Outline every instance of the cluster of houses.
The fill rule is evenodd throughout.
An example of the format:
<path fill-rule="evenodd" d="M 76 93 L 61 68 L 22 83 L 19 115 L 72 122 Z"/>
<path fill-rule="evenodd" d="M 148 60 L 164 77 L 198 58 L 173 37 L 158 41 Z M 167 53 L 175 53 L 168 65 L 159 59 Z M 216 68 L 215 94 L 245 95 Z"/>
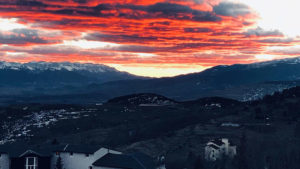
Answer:
<path fill-rule="evenodd" d="M 102 147 L 98 146 L 84 145 L 72 145 L 67 144 L 63 145 L 47 145 L 39 146 L 5 145 L 0 146 L 0 169 L 155 169 L 157 168 L 154 163 L 151 157 L 141 153 L 137 153 L 125 154 L 117 151 Z"/>
<path fill-rule="evenodd" d="M 165 169 L 165 165 L 156 165 L 152 158 L 142 153 L 132 153 L 128 154 L 106 148 L 100 146 L 84 145 L 72 145 L 68 144 L 56 145 L 28 146 L 11 144 L 13 145 L 0 145 L 0 169 Z M 225 156 L 231 158 L 235 156 L 237 152 L 237 147 L 231 144 L 227 138 L 223 138 L 221 139 L 215 139 L 208 142 L 205 147 L 204 156 L 207 161 L 215 161 L 221 159 Z"/>
<path fill-rule="evenodd" d="M 228 139 L 227 138 L 223 138 L 221 139 L 217 139 L 209 141 L 206 145 L 205 150 L 205 159 L 209 161 L 215 161 L 222 158 L 226 156 L 226 157 L 233 158 L 237 153 L 237 148 L 235 145 L 231 145 Z"/>

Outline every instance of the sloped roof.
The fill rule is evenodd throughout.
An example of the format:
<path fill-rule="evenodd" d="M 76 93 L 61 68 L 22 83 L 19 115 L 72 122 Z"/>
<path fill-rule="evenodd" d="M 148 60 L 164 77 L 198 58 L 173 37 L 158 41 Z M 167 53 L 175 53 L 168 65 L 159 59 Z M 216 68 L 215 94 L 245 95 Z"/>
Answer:
<path fill-rule="evenodd" d="M 6 144 L 4 145 L 0 145 L 0 153 L 10 154 L 8 155 L 11 157 L 18 157 L 23 156 L 29 153 L 31 153 L 35 154 L 39 156 L 50 156 L 54 152 L 71 152 L 75 153 L 92 154 L 94 153 L 101 148 L 101 146 L 85 145 L 68 145 L 70 144 L 54 145 L 49 144 L 41 145 L 35 145 L 35 146 L 23 144 Z"/>
<path fill-rule="evenodd" d="M 220 149 L 221 148 L 213 144 L 211 144 L 207 146 L 214 148 L 216 150 Z"/>
<path fill-rule="evenodd" d="M 102 148 L 101 146 L 87 145 L 71 145 L 67 144 L 63 149 L 57 150 L 60 152 L 72 152 L 77 153 L 92 154 L 96 152 L 97 151 Z"/>
<path fill-rule="evenodd" d="M 153 159 L 149 156 L 143 153 L 137 152 L 135 153 L 133 153 L 131 154 L 133 158 L 135 158 L 138 162 L 142 162 L 144 166 L 148 167 L 147 168 L 147 169 L 149 168 L 153 169 L 151 168 L 155 168 L 155 165 Z"/>
<path fill-rule="evenodd" d="M 221 145 L 226 144 L 220 139 L 217 139 L 213 140 L 210 142 L 219 146 L 223 146 Z"/>
<path fill-rule="evenodd" d="M 0 148 L 0 152 L 8 154 L 11 157 L 19 157 L 24 156 L 28 154 L 35 154 L 39 156 L 51 156 L 51 153 L 52 155 L 54 149 L 59 149 L 63 147 L 63 145 L 49 145 L 35 146 L 31 146 L 15 144 L 11 144 L 7 145 L 1 145 Z"/>
<path fill-rule="evenodd" d="M 128 154 L 113 154 L 109 153 L 107 154 L 93 163 L 94 166 L 103 167 L 111 167 L 125 169 L 154 169 L 155 167 L 152 158 L 144 154 L 140 153 Z"/>

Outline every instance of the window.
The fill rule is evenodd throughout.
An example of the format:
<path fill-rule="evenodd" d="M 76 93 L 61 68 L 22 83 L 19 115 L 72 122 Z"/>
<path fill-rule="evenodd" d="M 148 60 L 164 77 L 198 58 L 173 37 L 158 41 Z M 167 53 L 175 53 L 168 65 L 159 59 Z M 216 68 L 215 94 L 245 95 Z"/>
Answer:
<path fill-rule="evenodd" d="M 37 169 L 38 167 L 38 158 L 36 157 L 26 157 L 26 164 L 25 168 L 28 169 Z"/>

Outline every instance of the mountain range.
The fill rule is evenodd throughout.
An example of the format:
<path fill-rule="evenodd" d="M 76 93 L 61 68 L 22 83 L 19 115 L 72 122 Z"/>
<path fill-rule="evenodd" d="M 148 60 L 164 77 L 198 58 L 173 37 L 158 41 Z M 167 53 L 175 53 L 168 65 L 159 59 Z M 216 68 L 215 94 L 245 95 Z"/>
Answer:
<path fill-rule="evenodd" d="M 32 62 L 21 64 L 22 63 L 0 62 L 0 77 L 1 75 L 0 83 L 1 85 L 14 86 L 25 86 L 32 85 L 41 87 L 53 85 L 53 86 L 66 85 L 82 85 L 92 83 L 101 83 L 116 80 L 123 80 L 128 79 L 139 78 L 126 72 L 121 72 L 111 67 L 103 65 L 97 64 L 85 64 L 65 62 L 58 63 L 46 62 Z"/>
<path fill-rule="evenodd" d="M 141 93 L 157 93 L 173 99 L 182 101 L 205 97 L 217 96 L 235 99 L 242 101 L 254 100 L 262 97 L 267 94 L 271 94 L 278 91 L 296 86 L 300 84 L 300 58 L 287 59 L 264 62 L 249 64 L 222 65 L 210 68 L 201 72 L 172 77 L 160 78 L 149 78 L 137 76 L 125 72 L 121 72 L 108 66 L 96 64 L 87 64 L 63 62 L 61 63 L 37 62 L 32 62 L 23 64 L 19 63 L 0 62 L 0 102 L 3 103 L 41 102 L 50 103 L 64 102 L 69 103 L 95 103 L 107 101 L 112 98 L 130 94 Z"/>

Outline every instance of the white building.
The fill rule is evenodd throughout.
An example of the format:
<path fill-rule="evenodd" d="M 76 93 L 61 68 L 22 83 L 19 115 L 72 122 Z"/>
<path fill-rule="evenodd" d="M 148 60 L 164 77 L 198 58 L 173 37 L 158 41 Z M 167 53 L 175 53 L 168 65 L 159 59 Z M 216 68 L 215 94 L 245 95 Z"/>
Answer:
<path fill-rule="evenodd" d="M 98 146 L 75 145 L 70 145 L 66 144 L 62 151 L 58 151 L 54 152 L 52 157 L 51 160 L 51 165 L 52 163 L 51 169 L 55 169 L 55 165 L 58 157 L 61 157 L 62 162 L 65 169 L 91 169 L 94 162 L 109 153 L 120 154 L 122 153 L 117 151 L 116 151 L 106 148 Z"/>
<path fill-rule="evenodd" d="M 6 154 L 4 154 L 0 152 L 0 169 L 8 169 L 9 167 L 9 156 Z"/>
<path fill-rule="evenodd" d="M 207 143 L 205 149 L 205 159 L 209 161 L 215 161 L 222 158 L 222 157 L 226 156 L 230 158 L 233 158 L 236 154 L 236 146 L 230 145 L 229 140 L 225 138 L 221 139 L 219 139 L 213 140 Z"/>
<path fill-rule="evenodd" d="M 131 169 L 154 169 L 153 162 L 149 156 L 138 153 L 134 154 L 123 154 L 120 152 L 99 146 L 83 145 L 72 145 L 67 144 L 63 145 L 44 145 L 36 146 L 14 145 L 0 145 L 0 169 L 56 169 L 56 165 L 59 157 L 61 158 L 62 168 L 65 169 L 122 169 L 122 165 L 124 165 L 123 169 L 124 168 L 128 168 L 126 164 L 126 159 L 131 159 L 131 165 L 136 165 L 137 167 Z M 117 159 L 121 159 L 121 161 L 115 160 Z M 121 163 L 123 159 L 125 163 Z M 110 164 L 110 166 L 106 166 L 106 164 Z M 144 166 L 151 166 L 145 168 Z"/>

